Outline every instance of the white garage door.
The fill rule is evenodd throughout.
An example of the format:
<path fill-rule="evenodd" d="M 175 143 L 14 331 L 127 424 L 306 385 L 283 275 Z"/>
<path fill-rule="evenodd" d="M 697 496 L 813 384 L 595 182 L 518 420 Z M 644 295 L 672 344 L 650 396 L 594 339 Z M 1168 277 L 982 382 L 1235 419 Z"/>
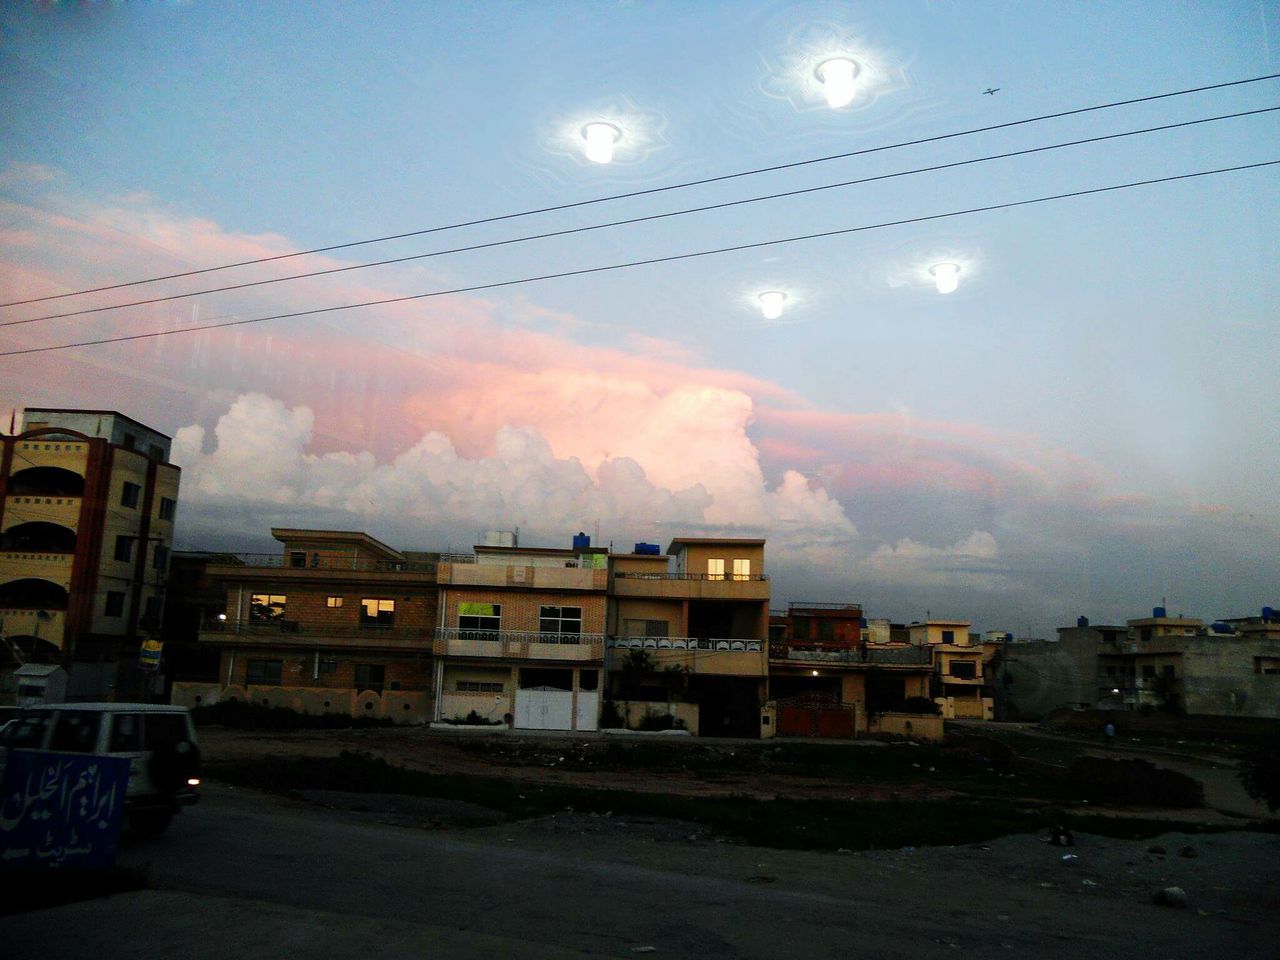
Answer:
<path fill-rule="evenodd" d="M 547 687 L 535 688 L 520 688 L 516 692 L 514 723 L 518 729 L 566 730 L 573 729 L 573 692 Z"/>
<path fill-rule="evenodd" d="M 595 731 L 598 727 L 599 703 L 599 695 L 597 691 L 585 691 L 579 690 L 577 704 L 577 730 Z"/>

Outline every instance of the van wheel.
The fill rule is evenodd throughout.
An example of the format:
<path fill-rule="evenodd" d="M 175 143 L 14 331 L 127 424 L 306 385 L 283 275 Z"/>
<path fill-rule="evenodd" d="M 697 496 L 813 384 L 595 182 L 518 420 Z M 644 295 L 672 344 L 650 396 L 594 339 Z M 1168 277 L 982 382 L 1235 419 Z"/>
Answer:
<path fill-rule="evenodd" d="M 150 810 L 136 811 L 130 814 L 129 822 L 132 829 L 139 837 L 153 837 L 161 835 L 169 826 L 173 818 L 173 811 L 161 809 L 157 810 Z"/>

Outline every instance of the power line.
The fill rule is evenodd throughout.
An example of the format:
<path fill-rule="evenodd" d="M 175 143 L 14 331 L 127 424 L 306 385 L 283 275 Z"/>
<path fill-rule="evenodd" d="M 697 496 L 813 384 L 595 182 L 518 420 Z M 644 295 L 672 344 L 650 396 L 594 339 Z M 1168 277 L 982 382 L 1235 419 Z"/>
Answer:
<path fill-rule="evenodd" d="M 212 288 L 17 320 L 0 322 L 0 328 L 168 302 L 216 293 L 240 290 L 296 280 L 327 276 L 351 271 L 414 261 L 635 224 L 841 188 L 1060 149 L 1193 126 L 1208 123 L 1280 111 L 1280 106 L 1264 108 L 1174 123 L 1030 148 L 834 183 L 618 220 L 418 254 Z"/>
<path fill-rule="evenodd" d="M 482 291 L 569 277 L 601 273 L 641 266 L 673 262 L 809 240 L 825 238 L 1012 208 L 1144 186 L 1160 184 L 1220 174 L 1280 165 L 1279 159 L 1107 186 L 911 218 L 686 253 L 553 273 L 357 303 L 331 306 L 266 316 L 55 345 L 0 352 L 0 357 L 15 356 L 132 341 L 330 313 L 345 310 L 387 305 L 443 296 Z"/>
<path fill-rule="evenodd" d="M 1256 77 L 1201 86 L 1041 115 L 949 133 L 786 163 L 757 168 L 659 187 L 649 188 L 585 200 L 549 206 L 368 239 L 335 244 L 124 282 L 16 301 L 0 303 L 0 308 L 47 301 L 118 289 L 355 247 L 420 236 L 467 227 L 483 225 L 621 200 L 673 191 L 746 177 L 925 144 L 1098 111 L 1256 83 L 1280 78 L 1280 72 Z"/>

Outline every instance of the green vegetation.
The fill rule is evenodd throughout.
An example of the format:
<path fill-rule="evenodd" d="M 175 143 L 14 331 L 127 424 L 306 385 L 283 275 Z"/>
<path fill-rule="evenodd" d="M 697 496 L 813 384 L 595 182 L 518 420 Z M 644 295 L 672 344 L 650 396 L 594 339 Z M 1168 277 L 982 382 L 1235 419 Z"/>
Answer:
<path fill-rule="evenodd" d="M 1268 742 L 1251 750 L 1242 757 L 1240 764 L 1240 778 L 1250 796 L 1267 805 L 1269 810 L 1274 813 L 1280 808 L 1280 737 L 1274 737 Z"/>
<path fill-rule="evenodd" d="M 488 807 L 510 820 L 528 819 L 570 809 L 578 812 L 667 818 L 699 823 L 732 840 L 760 846 L 797 849 L 852 850 L 980 842 L 1008 834 L 1034 832 L 1061 824 L 1075 831 L 1127 838 L 1146 838 L 1171 830 L 1198 831 L 1189 824 L 1150 819 L 1117 818 L 1068 812 L 1048 805 L 1030 806 L 1008 800 L 864 801 L 784 799 L 762 800 L 746 797 L 691 797 L 532 783 L 481 776 L 439 775 L 409 770 L 365 754 L 346 752 L 333 758 L 279 757 L 211 764 L 209 775 L 231 783 L 281 793 L 314 789 L 401 794 L 459 800 Z"/>

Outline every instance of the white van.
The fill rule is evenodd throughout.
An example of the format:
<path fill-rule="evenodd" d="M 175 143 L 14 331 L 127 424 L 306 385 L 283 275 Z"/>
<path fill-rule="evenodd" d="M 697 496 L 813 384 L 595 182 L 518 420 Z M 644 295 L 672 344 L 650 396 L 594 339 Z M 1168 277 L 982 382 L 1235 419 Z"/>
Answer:
<path fill-rule="evenodd" d="M 0 742 L 0 780 L 2 776 L 8 749 L 25 749 L 128 758 L 131 764 L 124 811 L 133 830 L 144 835 L 155 835 L 164 831 L 180 808 L 198 802 L 200 781 L 200 756 L 191 715 L 186 707 L 133 703 L 75 703 L 26 708 L 6 724 Z"/>

